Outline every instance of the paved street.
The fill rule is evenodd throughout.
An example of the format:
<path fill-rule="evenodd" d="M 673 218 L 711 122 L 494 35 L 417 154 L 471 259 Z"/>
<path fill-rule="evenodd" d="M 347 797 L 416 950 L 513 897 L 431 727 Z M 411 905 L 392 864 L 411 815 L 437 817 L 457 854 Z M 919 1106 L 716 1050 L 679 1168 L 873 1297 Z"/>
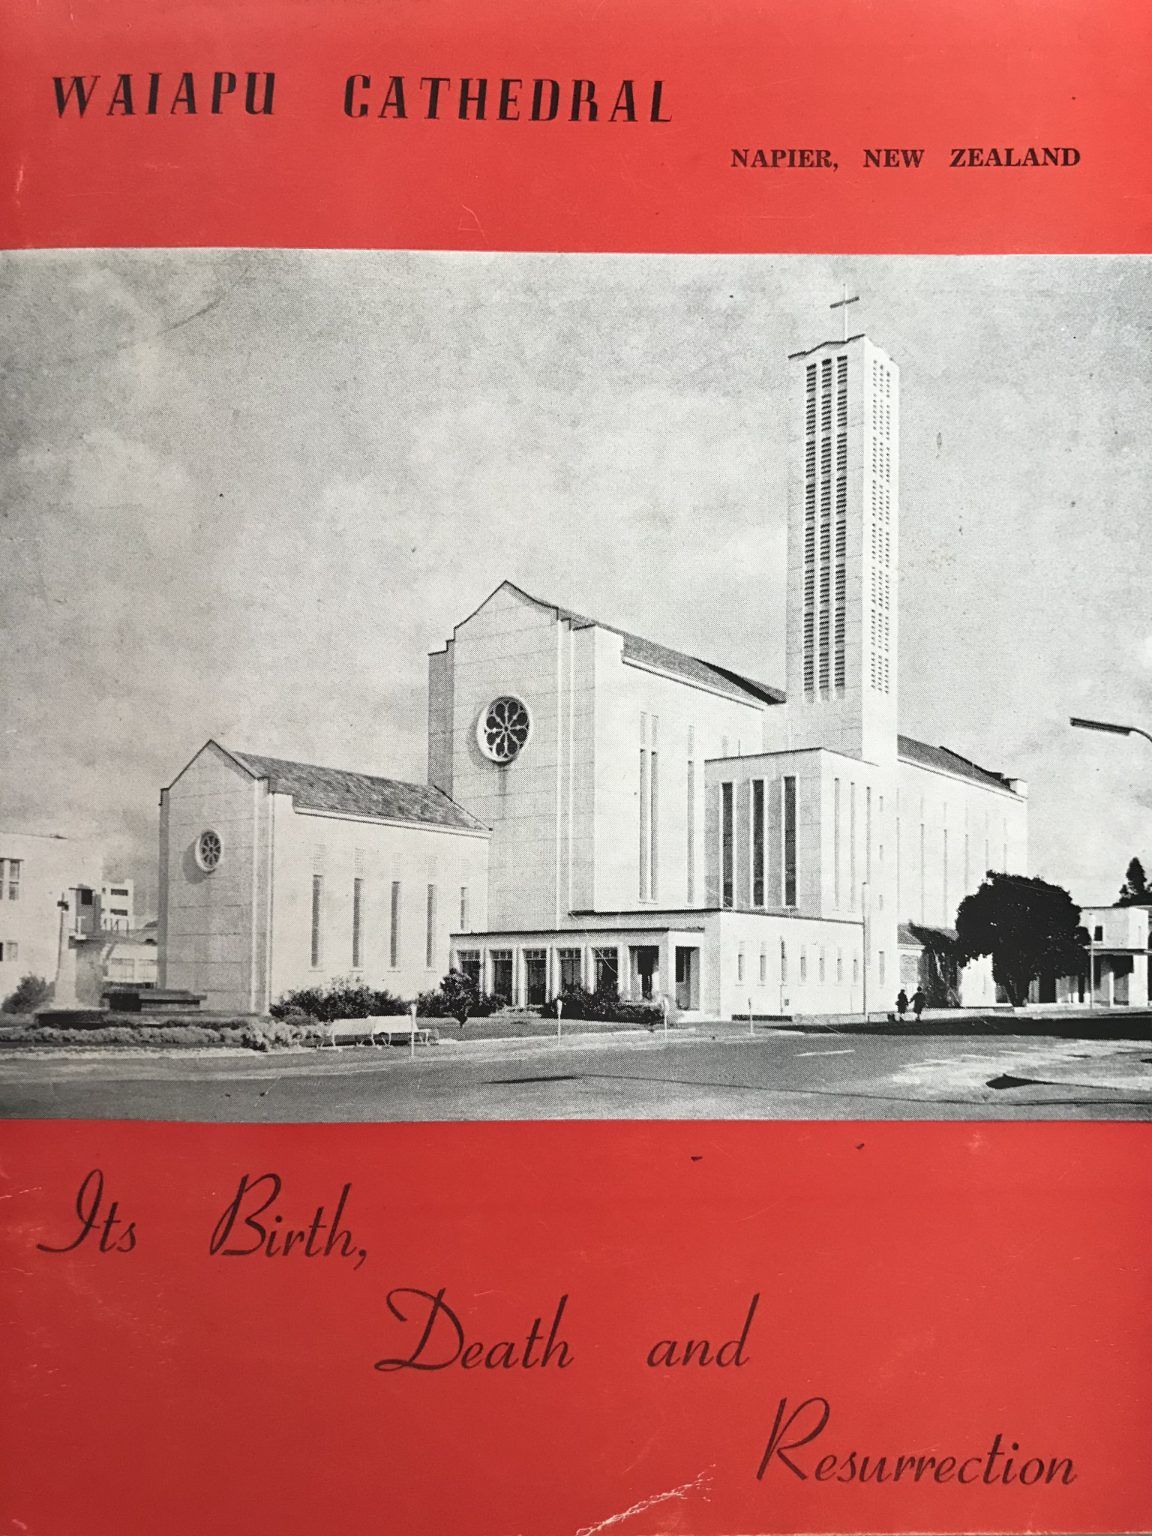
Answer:
<path fill-rule="evenodd" d="M 764 1028 L 752 1039 L 735 1027 L 655 1039 L 644 1033 L 589 1039 L 474 1042 L 444 1041 L 409 1058 L 408 1049 L 362 1047 L 270 1055 L 217 1051 L 167 1053 L 0 1049 L 0 1113 L 7 1117 L 136 1118 L 254 1122 L 569 1118 L 1152 1119 L 1152 1043 L 1135 1041 L 1090 1041 L 1037 1037 L 964 1037 L 801 1033 Z"/>

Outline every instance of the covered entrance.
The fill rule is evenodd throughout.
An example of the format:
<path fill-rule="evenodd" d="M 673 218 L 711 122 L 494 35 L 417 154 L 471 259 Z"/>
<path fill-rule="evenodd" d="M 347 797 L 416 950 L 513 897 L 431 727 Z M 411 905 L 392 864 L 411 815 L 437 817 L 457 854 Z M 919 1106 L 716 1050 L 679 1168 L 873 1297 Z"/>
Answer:
<path fill-rule="evenodd" d="M 630 947 L 631 973 L 630 977 L 631 997 L 635 1000 L 653 1001 L 660 994 L 659 948 L 657 945 L 636 945 Z"/>
<path fill-rule="evenodd" d="M 680 1011 L 694 1011 L 699 1009 L 699 952 L 697 948 L 677 945 L 675 949 L 675 1006 Z"/>
<path fill-rule="evenodd" d="M 524 949 L 525 989 L 525 1000 L 528 1007 L 542 1006 L 548 1002 L 547 989 L 548 976 L 547 951 L 542 948 Z"/>

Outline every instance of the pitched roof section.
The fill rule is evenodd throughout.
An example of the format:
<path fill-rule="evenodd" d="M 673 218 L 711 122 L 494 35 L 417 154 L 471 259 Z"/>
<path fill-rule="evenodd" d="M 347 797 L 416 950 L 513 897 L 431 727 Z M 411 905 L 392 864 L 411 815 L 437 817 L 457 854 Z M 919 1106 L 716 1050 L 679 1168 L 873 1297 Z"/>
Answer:
<path fill-rule="evenodd" d="M 268 780 L 271 792 L 289 794 L 298 808 L 341 813 L 396 822 L 419 823 L 466 831 L 487 831 L 483 824 L 436 787 L 292 761 L 230 751 L 230 755 L 257 777 Z"/>
<path fill-rule="evenodd" d="M 956 944 L 958 935 L 955 928 L 906 922 L 898 924 L 897 943 L 904 947 L 928 947 L 934 944 L 938 948 L 948 948 Z"/>
<path fill-rule="evenodd" d="M 576 629 L 597 627 L 621 636 L 623 643 L 623 657 L 641 666 L 656 670 L 740 700 L 771 705 L 783 703 L 786 695 L 780 690 L 704 660 L 648 640 L 614 626 L 534 597 L 508 581 L 506 585 L 537 606 L 554 612 Z"/>
<path fill-rule="evenodd" d="M 900 734 L 897 741 L 898 754 L 901 759 L 972 781 L 990 787 L 1011 792 L 1008 780 L 1004 775 L 985 769 L 965 758 L 943 747 L 935 747 Z"/>

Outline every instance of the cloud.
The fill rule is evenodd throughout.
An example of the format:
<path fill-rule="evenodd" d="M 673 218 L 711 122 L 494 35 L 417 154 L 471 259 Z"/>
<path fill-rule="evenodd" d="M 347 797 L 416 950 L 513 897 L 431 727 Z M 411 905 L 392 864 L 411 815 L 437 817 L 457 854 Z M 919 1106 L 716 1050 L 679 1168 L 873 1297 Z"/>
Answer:
<path fill-rule="evenodd" d="M 0 594 L 5 662 L 0 738 L 6 814 L 48 825 L 79 818 L 104 832 L 113 858 L 154 887 L 156 795 L 208 734 L 246 748 L 419 778 L 424 770 L 424 655 L 505 576 L 536 594 L 783 684 L 787 354 L 822 338 L 836 322 L 826 308 L 846 277 L 863 295 L 858 318 L 903 368 L 899 707 L 905 730 L 1030 780 L 1034 863 L 1085 900 L 1111 899 L 1133 851 L 1152 861 L 1144 744 L 1079 739 L 1065 724 L 1076 711 L 1146 719 L 1152 636 L 1143 636 L 1152 378 L 1143 326 L 1152 263 L 1138 258 L 868 258 L 592 257 L 340 252 L 19 252 L 0 262 L 8 315 Z"/>

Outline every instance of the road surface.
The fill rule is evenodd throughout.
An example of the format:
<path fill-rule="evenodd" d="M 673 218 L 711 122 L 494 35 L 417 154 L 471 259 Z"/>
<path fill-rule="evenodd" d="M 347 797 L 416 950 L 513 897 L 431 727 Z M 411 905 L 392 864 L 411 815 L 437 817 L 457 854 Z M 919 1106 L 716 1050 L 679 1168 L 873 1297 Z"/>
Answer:
<path fill-rule="evenodd" d="M 0 1114 L 9 1118 L 136 1118 L 208 1121 L 293 1122 L 431 1120 L 675 1118 L 852 1119 L 1152 1119 L 1152 1043 L 1135 1041 L 1086 1041 L 1039 1037 L 951 1037 L 809 1033 L 763 1028 L 752 1038 L 735 1029 L 654 1038 L 646 1033 L 553 1040 L 466 1042 L 448 1040 L 409 1056 L 407 1047 L 353 1047 L 261 1055 L 244 1051 L 149 1052 L 0 1049 Z"/>

